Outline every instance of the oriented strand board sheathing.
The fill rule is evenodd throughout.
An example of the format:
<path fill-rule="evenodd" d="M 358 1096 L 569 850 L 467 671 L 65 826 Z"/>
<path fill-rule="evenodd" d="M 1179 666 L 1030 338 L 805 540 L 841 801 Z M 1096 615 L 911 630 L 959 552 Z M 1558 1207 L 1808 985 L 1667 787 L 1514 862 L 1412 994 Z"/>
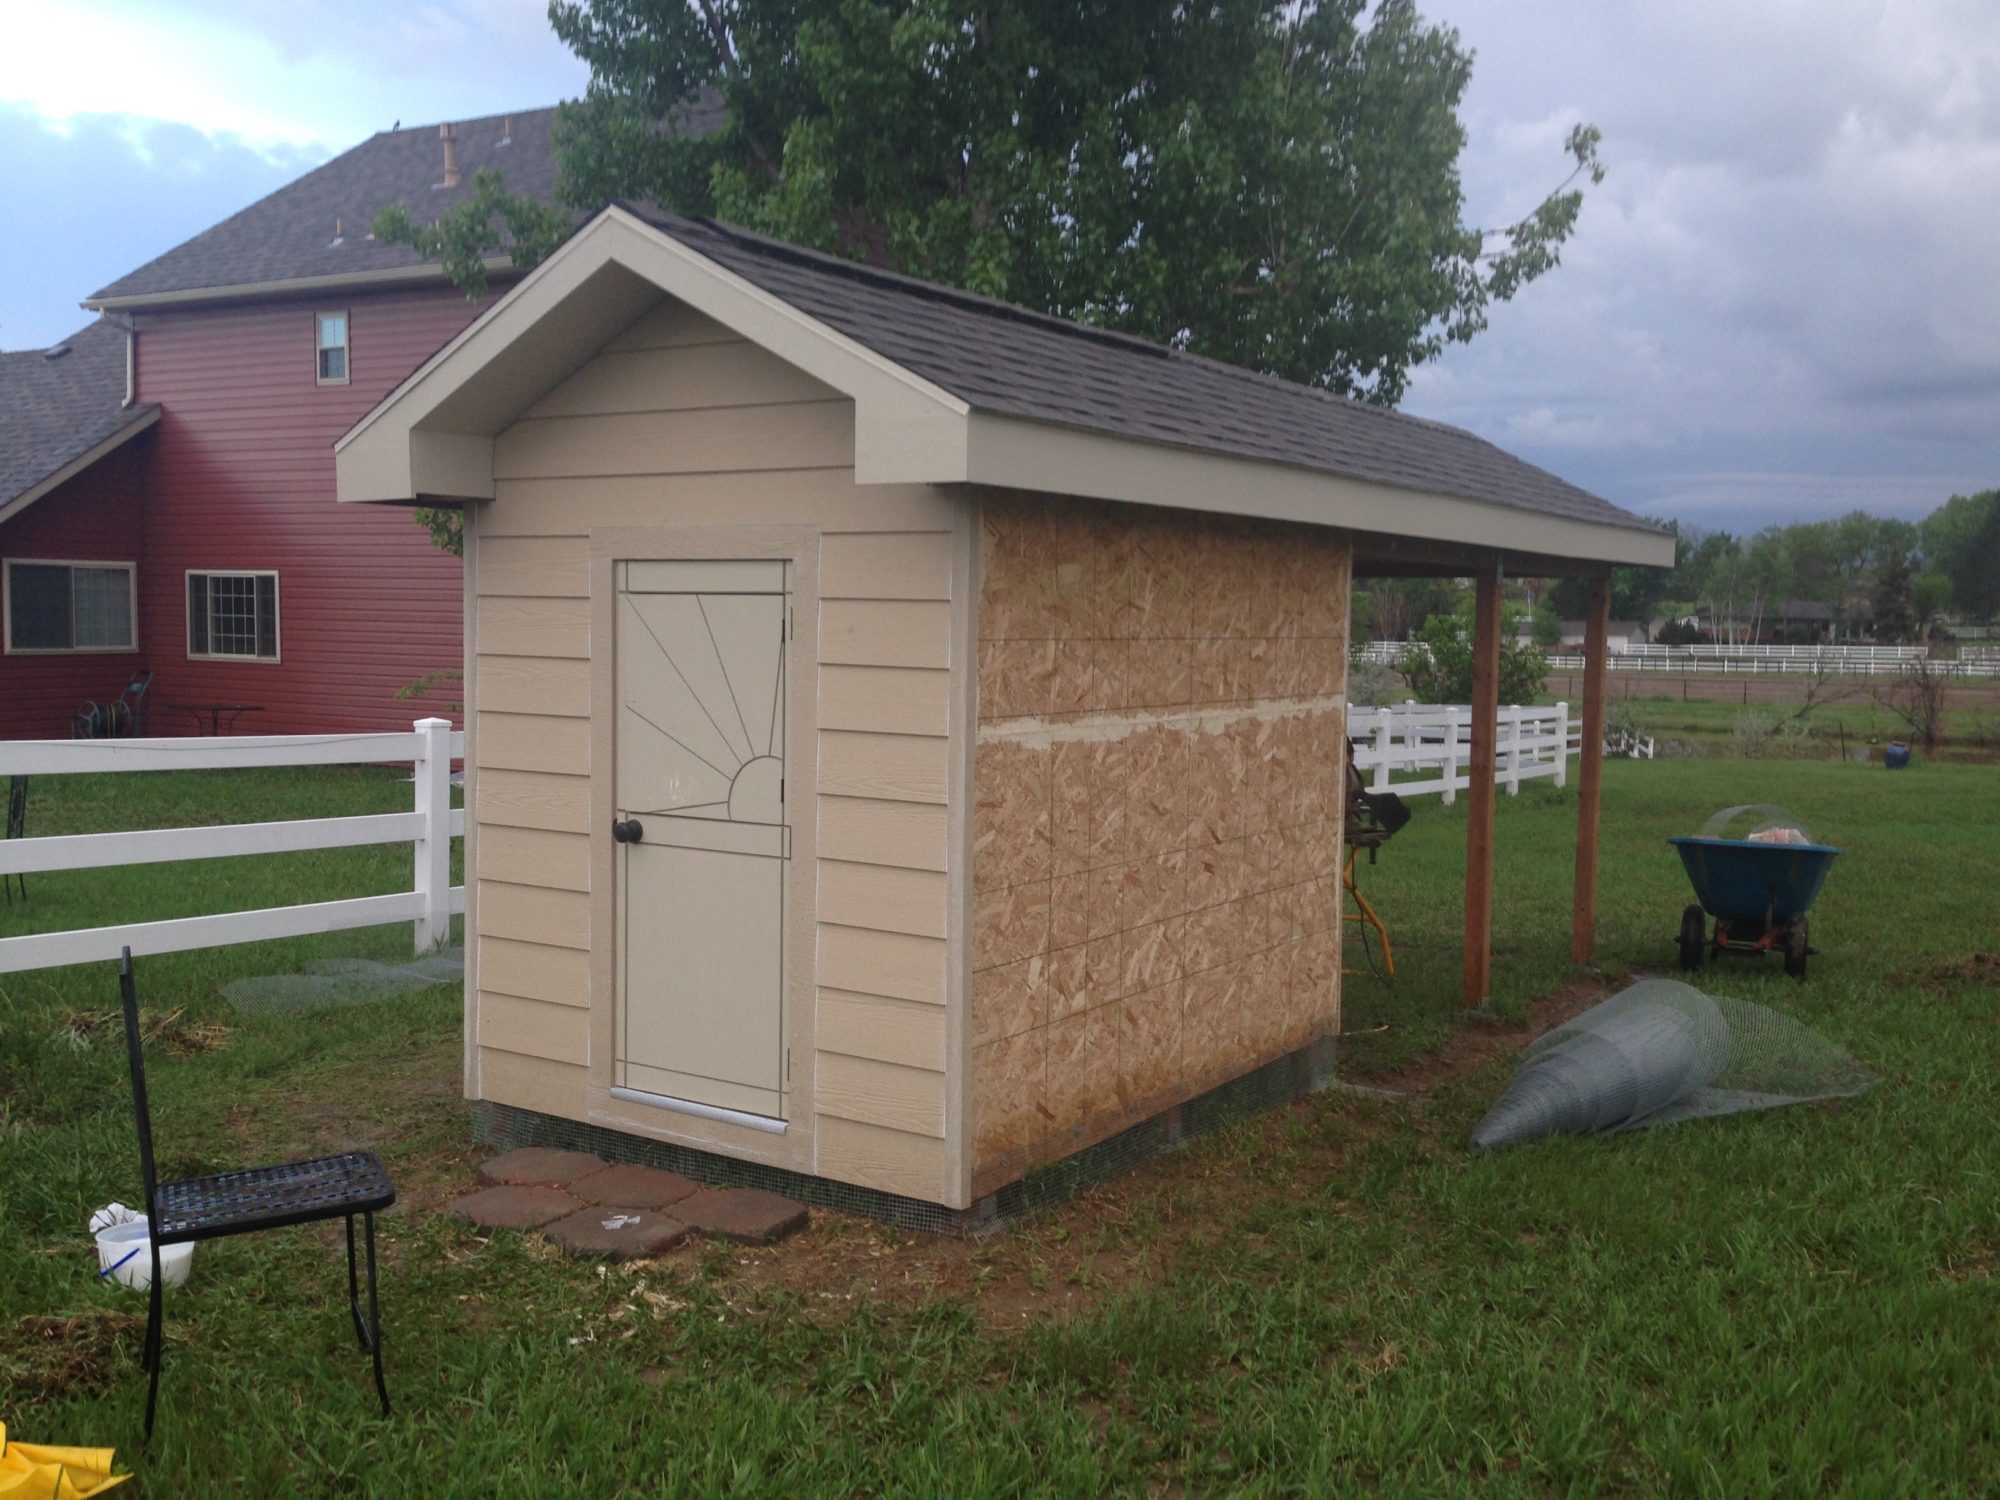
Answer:
<path fill-rule="evenodd" d="M 1339 844 L 1349 553 L 1343 537 L 1321 530 L 1119 505 L 990 496 L 984 506 L 978 628 L 979 739 L 975 772 L 973 986 L 974 1189 L 980 1193 L 1338 1029 Z"/>

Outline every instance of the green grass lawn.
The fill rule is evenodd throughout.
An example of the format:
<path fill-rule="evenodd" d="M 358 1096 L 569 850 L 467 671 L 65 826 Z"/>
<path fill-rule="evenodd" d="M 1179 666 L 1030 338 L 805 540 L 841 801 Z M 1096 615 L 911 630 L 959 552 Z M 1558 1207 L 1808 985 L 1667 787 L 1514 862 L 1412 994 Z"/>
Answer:
<path fill-rule="evenodd" d="M 116 1033 L 78 1027 L 71 1013 L 115 1003 L 109 971 L 0 982 L 0 1419 L 24 1439 L 116 1444 L 142 1477 L 125 1493 L 266 1495 L 1407 1493 L 1974 1494 L 2000 1487 L 2000 1322 L 1995 977 L 1954 963 L 2000 947 L 2000 783 L 1991 769 L 1706 760 L 1608 766 L 1601 955 L 1611 971 L 1665 968 L 1686 886 L 1665 839 L 1730 801 L 1780 801 L 1846 852 L 1813 914 L 1819 954 L 1802 988 L 1768 965 L 1732 961 L 1703 982 L 1797 1015 L 1879 1070 L 1883 1084 L 1857 1100 L 1470 1157 L 1463 1136 L 1512 1073 L 1506 1056 L 1440 1083 L 1420 1106 L 1332 1092 L 1229 1130 L 986 1245 L 932 1241 L 825 1214 L 803 1238 L 765 1252 L 689 1247 L 640 1268 L 595 1268 L 508 1233 L 484 1237 L 433 1212 L 471 1180 L 465 1109 L 456 1099 L 459 1001 L 447 991 L 303 1017 L 233 1014 L 215 986 L 331 946 L 267 945 L 147 964 L 147 1001 L 202 1024 L 150 1061 L 166 1173 L 359 1143 L 383 1152 L 405 1193 L 384 1226 L 386 1344 L 397 1418 L 382 1423 L 344 1312 L 338 1235 L 303 1229 L 201 1247 L 191 1285 L 172 1295 L 159 1433 L 139 1456 L 138 1297 L 99 1283 L 81 1221 L 93 1206 L 137 1191 Z M 1567 959 L 1574 797 L 1538 782 L 1500 805 L 1495 1021 L 1457 1014 L 1463 809 L 1428 799 L 1364 880 L 1395 930 L 1400 979 L 1348 982 L 1346 1066 L 1374 1078 L 1426 1067 L 1426 1049 L 1520 1035 L 1505 1018 L 1576 981 Z M 244 795 L 243 816 L 400 807 L 406 786 L 318 774 Z M 193 865 L 117 898 L 156 916 L 222 898 Z M 102 824 L 116 808 L 53 783 L 43 831 Z M 398 884 L 392 850 L 338 866 L 337 896 Z M 46 899 L 105 920 L 103 896 L 47 879 Z M 280 900 L 314 881 L 296 872 L 263 883 Z M 347 935 L 393 954 L 401 933 Z"/>

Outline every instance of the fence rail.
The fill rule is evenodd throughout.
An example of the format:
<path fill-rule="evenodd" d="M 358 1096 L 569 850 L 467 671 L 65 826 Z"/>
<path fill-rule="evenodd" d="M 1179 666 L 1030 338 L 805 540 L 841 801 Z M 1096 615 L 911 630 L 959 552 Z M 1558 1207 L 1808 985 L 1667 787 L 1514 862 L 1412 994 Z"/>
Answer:
<path fill-rule="evenodd" d="M 354 735 L 248 736 L 239 738 L 0 742 L 0 777 L 405 762 L 413 766 L 413 811 L 332 818 L 0 840 L 0 876 L 408 842 L 413 850 L 411 890 L 374 896 L 90 929 L 0 937 L 0 974 L 115 958 L 128 945 L 137 956 L 410 921 L 417 952 L 428 951 L 446 940 L 451 916 L 464 911 L 464 888 L 449 882 L 451 839 L 463 833 L 464 812 L 450 806 L 451 761 L 464 755 L 464 736 L 445 719 L 418 720 L 410 731 Z"/>
<path fill-rule="evenodd" d="M 1469 782 L 1471 711 L 1469 707 L 1407 704 L 1349 711 L 1348 733 L 1355 742 L 1355 763 L 1372 791 L 1392 791 L 1401 796 L 1437 794 L 1449 805 Z M 1567 702 L 1549 706 L 1503 706 L 1499 711 L 1496 777 L 1511 795 L 1525 779 L 1551 778 L 1558 788 L 1567 784 L 1569 757 L 1580 750 L 1582 722 L 1570 719 Z"/>
<path fill-rule="evenodd" d="M 1748 675 L 1819 674 L 1862 676 L 1894 675 L 1925 655 L 1924 648 L 1889 646 L 1669 646 L 1638 643 L 1607 652 L 1609 671 L 1620 673 L 1668 673 L 1682 675 Z M 1948 678 L 1964 680 L 2000 678 L 2000 652 L 1964 647 L 1957 658 L 1931 658 L 1932 668 Z M 1354 650 L 1354 658 L 1381 665 L 1396 666 L 1410 647 L 1407 642 L 1371 642 Z M 1550 670 L 1568 672 L 1583 671 L 1584 659 L 1579 652 L 1558 652 L 1548 655 Z"/>

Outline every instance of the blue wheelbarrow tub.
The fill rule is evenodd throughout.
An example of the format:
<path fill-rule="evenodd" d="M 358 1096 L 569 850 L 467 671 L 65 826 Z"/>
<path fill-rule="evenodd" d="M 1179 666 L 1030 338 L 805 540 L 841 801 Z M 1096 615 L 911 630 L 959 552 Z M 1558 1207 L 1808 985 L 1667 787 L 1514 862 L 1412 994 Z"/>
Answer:
<path fill-rule="evenodd" d="M 1731 922 L 1765 923 L 1767 914 L 1773 925 L 1782 925 L 1805 913 L 1819 894 L 1833 859 L 1842 852 L 1837 846 L 1776 844 L 1697 836 L 1680 836 L 1667 839 L 1678 851 L 1702 908 L 1710 915 Z"/>

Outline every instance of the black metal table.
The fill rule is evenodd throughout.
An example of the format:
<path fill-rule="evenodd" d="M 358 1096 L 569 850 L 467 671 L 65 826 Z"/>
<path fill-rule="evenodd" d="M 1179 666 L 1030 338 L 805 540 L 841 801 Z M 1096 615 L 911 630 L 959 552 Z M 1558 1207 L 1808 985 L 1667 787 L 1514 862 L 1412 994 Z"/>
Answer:
<path fill-rule="evenodd" d="M 207 733 L 212 736 L 218 736 L 232 731 L 238 718 L 245 714 L 264 711 L 264 705 L 216 702 L 178 703 L 167 705 L 172 709 L 189 712 L 199 730 L 203 715 L 207 715 L 209 726 Z M 227 715 L 227 725 L 222 721 Z"/>

